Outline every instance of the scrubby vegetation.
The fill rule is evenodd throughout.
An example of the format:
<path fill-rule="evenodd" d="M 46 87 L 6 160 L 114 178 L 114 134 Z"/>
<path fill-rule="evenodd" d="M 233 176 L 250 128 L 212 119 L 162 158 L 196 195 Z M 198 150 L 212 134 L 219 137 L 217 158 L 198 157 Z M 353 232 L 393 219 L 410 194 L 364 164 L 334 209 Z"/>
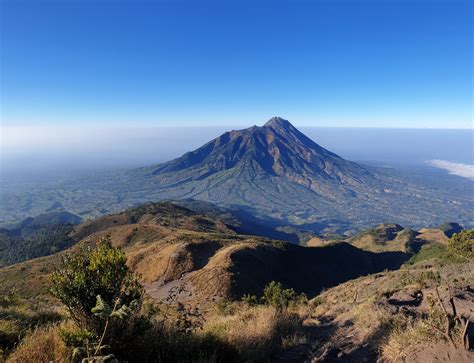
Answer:
<path fill-rule="evenodd" d="M 263 291 L 263 295 L 259 298 L 255 295 L 245 294 L 242 299 L 244 303 L 250 306 L 263 305 L 271 306 L 280 311 L 284 310 L 291 306 L 303 304 L 307 304 L 308 300 L 305 294 L 297 294 L 294 289 L 290 288 L 285 289 L 281 283 L 273 281 L 266 285 Z"/>
<path fill-rule="evenodd" d="M 370 243 L 381 248 L 400 249 L 407 240 L 423 243 L 420 251 L 414 250 L 409 262 L 400 267 L 410 254 L 399 251 L 377 253 L 362 251 L 343 242 L 328 246 L 307 248 L 281 242 L 236 234 L 220 222 L 168 204 L 150 205 L 87 222 L 74 228 L 74 237 L 81 236 L 81 241 L 67 251 L 0 269 L 0 290 L 5 294 L 0 299 L 0 347 L 7 362 L 113 362 L 181 361 L 218 362 L 261 362 L 277 359 L 315 359 L 319 361 L 349 360 L 358 361 L 383 359 L 396 362 L 411 356 L 414 348 L 429 344 L 447 346 L 456 351 L 464 350 L 468 337 L 464 312 L 474 298 L 471 287 L 474 283 L 472 245 L 473 231 L 463 231 L 449 238 L 429 240 L 427 231 L 419 233 L 397 227 L 387 243 Z M 383 270 L 395 256 L 394 271 Z M 451 310 L 454 303 L 458 311 Z"/>
<path fill-rule="evenodd" d="M 129 338 L 135 333 L 139 333 L 144 323 L 139 315 L 143 298 L 143 290 L 138 280 L 128 269 L 124 252 L 117 248 L 112 247 L 110 237 L 99 239 L 97 246 L 93 249 L 87 248 L 73 254 L 66 254 L 60 267 L 51 275 L 52 287 L 52 294 L 64 304 L 75 326 L 73 331 L 61 331 L 61 334 L 69 346 L 73 346 L 75 356 L 85 357 L 92 362 L 96 357 L 113 357 L 104 351 L 109 350 L 123 356 L 127 354 Z"/>
<path fill-rule="evenodd" d="M 74 361 L 92 362 L 117 360 L 122 361 L 257 361 L 266 360 L 277 353 L 305 340 L 302 327 L 307 301 L 304 295 L 298 295 L 291 289 L 284 289 L 280 283 L 272 282 L 266 287 L 257 305 L 246 302 L 221 302 L 216 309 L 205 313 L 177 301 L 179 287 L 172 291 L 164 303 L 146 302 L 143 288 L 127 266 L 124 252 L 119 248 L 113 247 L 109 237 L 99 240 L 96 246 L 83 248 L 74 253 L 65 254 L 61 263 L 51 275 L 51 292 L 64 306 L 62 313 L 49 314 L 44 319 L 31 315 L 27 318 L 28 324 L 24 326 L 15 321 L 15 329 L 9 336 L 5 335 L 7 325 L 1 325 L 2 337 L 1 345 L 9 362 L 58 361 Z M 13 292 L 1 300 L 2 309 L 10 309 L 12 305 L 19 306 Z M 12 321 L 14 314 L 10 312 L 8 323 Z"/>
<path fill-rule="evenodd" d="M 474 230 L 466 230 L 459 233 L 454 233 L 450 240 L 448 245 L 448 249 L 454 254 L 462 257 L 466 259 L 470 259 L 474 258 Z"/>
<path fill-rule="evenodd" d="M 419 252 L 412 257 L 407 263 L 412 265 L 427 260 L 433 260 L 440 264 L 447 264 L 456 262 L 458 263 L 467 261 L 474 258 L 474 230 L 465 230 L 458 233 L 454 233 L 447 244 L 437 243 L 432 243 L 424 245 Z"/>
<path fill-rule="evenodd" d="M 35 330 L 53 323 L 60 321 L 62 317 L 57 311 L 44 305 L 31 305 L 21 299 L 14 289 L 7 294 L 0 297 L 0 361 L 2 361 L 2 357 L 10 353 L 14 348 L 24 337 L 29 335 Z"/>

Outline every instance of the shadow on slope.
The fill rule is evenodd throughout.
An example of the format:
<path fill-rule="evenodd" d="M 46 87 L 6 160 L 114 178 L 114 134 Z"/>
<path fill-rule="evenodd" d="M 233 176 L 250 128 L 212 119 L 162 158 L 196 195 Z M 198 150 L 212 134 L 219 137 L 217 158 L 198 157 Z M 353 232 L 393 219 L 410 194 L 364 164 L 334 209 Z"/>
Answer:
<path fill-rule="evenodd" d="M 260 245 L 253 249 L 243 249 L 235 252 L 231 257 L 233 262 L 232 271 L 234 275 L 233 292 L 235 299 L 247 293 L 260 295 L 265 285 L 273 280 L 278 281 L 290 287 L 311 297 L 316 295 L 324 288 L 328 288 L 351 279 L 385 270 L 394 270 L 399 268 L 411 255 L 401 252 L 394 252 L 374 253 L 358 249 L 346 243 L 339 243 L 323 247 L 303 247 L 289 244 L 283 245 L 279 248 L 269 245 Z"/>
<path fill-rule="evenodd" d="M 269 217 L 261 218 L 258 214 L 257 210 L 249 207 L 234 205 L 227 208 L 219 207 L 214 204 L 203 201 L 191 199 L 185 199 L 187 200 L 173 201 L 174 204 L 184 207 L 198 213 L 206 214 L 221 220 L 230 228 L 239 234 L 247 235 L 260 236 L 272 239 L 280 240 L 296 244 L 309 240 L 313 235 L 315 231 L 310 228 L 301 229 L 291 225 L 282 224 L 282 221 Z M 323 223 L 318 223 L 318 230 L 321 231 L 329 225 Z"/>

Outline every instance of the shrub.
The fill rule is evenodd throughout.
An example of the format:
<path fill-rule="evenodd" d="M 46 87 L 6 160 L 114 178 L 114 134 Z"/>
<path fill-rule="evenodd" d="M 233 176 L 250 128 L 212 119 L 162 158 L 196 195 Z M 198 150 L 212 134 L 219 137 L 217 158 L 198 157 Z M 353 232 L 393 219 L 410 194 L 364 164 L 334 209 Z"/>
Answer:
<path fill-rule="evenodd" d="M 235 307 L 234 303 L 230 301 L 225 299 L 221 299 L 216 305 L 216 308 L 220 315 L 230 315 L 234 313 L 235 313 Z"/>
<path fill-rule="evenodd" d="M 0 296 L 0 308 L 8 308 L 19 304 L 19 298 L 17 294 L 15 289 L 11 289 L 6 295 Z"/>
<path fill-rule="evenodd" d="M 103 346 L 110 346 L 112 351 L 127 355 L 127 347 L 130 343 L 129 339 L 130 330 L 143 329 L 147 323 L 139 314 L 142 303 L 143 289 L 138 280 L 128 269 L 124 252 L 120 249 L 112 246 L 109 236 L 99 240 L 96 247 L 84 249 L 74 254 L 68 254 L 63 258 L 61 266 L 55 270 L 51 276 L 52 286 L 51 293 L 65 305 L 76 326 L 76 330 L 63 335 L 69 343 L 79 344 L 76 351 L 89 351 L 93 345 L 96 354 L 101 352 Z"/>
<path fill-rule="evenodd" d="M 249 306 L 254 306 L 258 305 L 258 299 L 256 295 L 246 294 L 242 296 L 242 302 L 243 302 Z"/>
<path fill-rule="evenodd" d="M 262 302 L 268 305 L 274 306 L 277 310 L 281 310 L 285 309 L 292 303 L 296 303 L 300 302 L 302 303 L 307 302 L 307 297 L 303 294 L 299 295 L 292 289 L 284 289 L 281 283 L 273 281 L 264 287 Z"/>
<path fill-rule="evenodd" d="M 464 230 L 459 233 L 455 233 L 450 239 L 448 244 L 448 248 L 451 252 L 455 254 L 469 259 L 474 258 L 474 229 L 469 230 Z"/>

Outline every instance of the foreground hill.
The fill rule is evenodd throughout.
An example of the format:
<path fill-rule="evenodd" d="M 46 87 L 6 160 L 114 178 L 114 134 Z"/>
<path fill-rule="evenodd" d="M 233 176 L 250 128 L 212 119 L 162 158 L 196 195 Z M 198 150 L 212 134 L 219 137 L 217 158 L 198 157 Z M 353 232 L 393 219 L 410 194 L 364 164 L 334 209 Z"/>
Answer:
<path fill-rule="evenodd" d="M 474 329 L 464 322 L 474 320 L 474 294 L 472 287 L 474 280 L 474 262 L 456 263 L 440 263 L 434 258 L 395 271 L 379 273 L 353 280 L 329 289 L 318 296 L 314 302 L 316 307 L 306 324 L 306 329 L 312 343 L 296 347 L 286 353 L 285 357 L 301 361 L 314 359 L 319 362 L 372 362 L 376 361 L 387 362 L 473 362 L 474 353 L 465 348 L 474 344 Z M 462 327 L 453 324 L 455 319 L 463 320 Z M 446 324 L 447 316 L 450 322 L 449 329 Z"/>
<path fill-rule="evenodd" d="M 398 268 L 409 256 L 403 252 L 375 253 L 363 251 L 345 243 L 318 248 L 309 248 L 255 236 L 240 235 L 219 219 L 184 208 L 168 202 L 149 204 L 120 213 L 97 218 L 74 227 L 68 236 L 77 243 L 70 249 L 73 251 L 87 245 L 93 245 L 101 236 L 110 235 L 114 244 L 123 248 L 127 254 L 130 267 L 139 274 L 150 296 L 158 300 L 165 298 L 173 287 L 179 285 L 183 287 L 182 300 L 201 304 L 224 298 L 237 299 L 246 294 L 260 294 L 266 284 L 274 280 L 278 281 L 310 296 L 317 294 L 320 290 L 349 279 L 387 269 Z M 47 276 L 65 252 L 0 269 L 2 293 L 16 286 L 19 293 L 28 298 L 47 294 Z"/>
<path fill-rule="evenodd" d="M 397 224 L 384 224 L 357 236 L 350 242 L 354 244 L 364 241 L 364 248 L 380 246 L 393 251 L 377 253 L 360 249 L 344 241 L 331 242 L 319 247 L 306 247 L 256 236 L 238 234 L 235 229 L 236 221 L 227 215 L 228 224 L 215 216 L 217 210 L 206 204 L 194 205 L 195 209 L 208 209 L 211 213 L 197 212 L 169 202 L 147 204 L 118 213 L 105 216 L 76 225 L 68 235 L 76 243 L 67 250 L 51 255 L 0 268 L 0 348 L 6 352 L 8 362 L 68 361 L 73 351 L 63 333 L 72 326 L 59 302 L 48 294 L 51 286 L 50 274 L 66 255 L 94 246 L 101 237 L 109 236 L 113 244 L 125 252 L 129 268 L 138 275 L 146 293 L 145 315 L 152 317 L 152 331 L 142 327 L 127 340 L 135 342 L 119 353 L 132 362 L 140 353 L 149 358 L 166 357 L 165 361 L 194 361 L 198 356 L 201 361 L 274 361 L 367 362 L 432 361 L 439 357 L 448 362 L 470 362 L 473 354 L 465 348 L 473 334 L 465 319 L 472 319 L 474 298 L 471 287 L 474 280 L 472 261 L 474 231 L 466 231 L 455 250 L 451 249 L 455 234 L 449 241 L 425 240 L 418 252 L 401 249 L 407 231 Z M 431 230 L 416 233 L 415 238 L 437 235 Z M 455 310 L 449 310 L 454 301 Z M 15 345 L 24 336 L 22 344 Z"/>

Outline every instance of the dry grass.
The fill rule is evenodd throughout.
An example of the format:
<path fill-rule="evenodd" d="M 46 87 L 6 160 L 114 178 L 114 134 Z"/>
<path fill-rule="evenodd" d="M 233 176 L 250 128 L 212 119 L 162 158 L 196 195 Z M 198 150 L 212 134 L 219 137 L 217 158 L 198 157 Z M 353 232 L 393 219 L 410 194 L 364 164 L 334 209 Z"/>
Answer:
<path fill-rule="evenodd" d="M 279 350 L 284 349 L 288 349 L 297 345 L 306 343 L 307 339 L 303 331 L 302 323 L 303 319 L 296 312 L 288 311 L 277 311 L 274 307 L 265 306 L 247 307 L 243 305 L 233 314 L 224 316 L 213 316 L 205 326 L 203 330 L 204 334 L 214 334 L 237 350 L 245 361 L 261 361 L 266 359 Z"/>
<path fill-rule="evenodd" d="M 58 333 L 58 325 L 53 326 L 43 327 L 36 329 L 29 335 L 23 339 L 14 352 L 10 355 L 6 361 L 7 363 L 44 362 L 70 362 L 71 352 L 65 345 Z"/>
<path fill-rule="evenodd" d="M 347 351 L 368 344 L 376 355 L 389 362 L 400 362 L 407 357 L 411 357 L 415 348 L 428 344 L 448 347 L 452 345 L 445 336 L 433 327 L 433 325 L 443 332 L 446 328 L 446 317 L 441 314 L 435 293 L 437 285 L 443 292 L 448 283 L 452 288 L 472 285 L 474 262 L 459 264 L 436 265 L 430 260 L 429 263 L 405 267 L 400 270 L 380 273 L 352 280 L 325 291 L 311 301 L 316 306 L 313 312 L 315 328 L 324 323 L 332 329 L 332 336 L 323 339 L 322 345 L 326 344 L 331 348 L 342 349 Z M 419 307 L 413 308 L 416 315 L 405 314 L 389 304 L 388 299 L 397 293 L 408 296 L 418 290 L 423 290 L 424 301 Z M 462 346 L 460 327 L 456 326 L 449 334 L 457 347 Z M 321 355 L 324 348 L 316 348 Z"/>
<path fill-rule="evenodd" d="M 231 308 L 217 311 L 208 316 L 202 330 L 198 330 L 184 333 L 178 329 L 175 317 L 171 317 L 167 324 L 155 324 L 153 328 L 145 331 L 139 340 L 139 345 L 137 353 L 148 359 L 159 357 L 165 361 L 197 361 L 204 362 L 227 361 L 240 361 L 255 362 L 266 361 L 277 356 L 282 351 L 308 343 L 308 338 L 303 327 L 303 320 L 310 309 L 302 306 L 294 306 L 289 310 L 279 311 L 272 307 L 262 305 L 251 307 L 239 302 L 233 302 Z M 71 348 L 66 347 L 59 333 L 60 328 L 68 327 L 68 330 L 73 329 L 70 322 L 65 321 L 60 325 L 56 324 L 39 327 L 29 332 L 17 347 L 8 357 L 7 362 L 67 362 L 71 360 Z"/>
<path fill-rule="evenodd" d="M 443 244 L 447 244 L 449 240 L 449 239 L 442 230 L 438 229 L 430 229 L 424 228 L 419 230 L 420 234 L 416 237 L 417 239 L 431 242 L 435 242 Z"/>
<path fill-rule="evenodd" d="M 431 315 L 425 319 L 411 320 L 406 321 L 399 320 L 397 324 L 393 324 L 390 334 L 381 348 L 381 355 L 386 362 L 399 362 L 404 360 L 411 352 L 414 347 L 429 343 L 438 343 L 445 344 L 449 342 L 441 332 L 443 328 L 440 324 L 438 316 Z M 459 326 L 455 326 L 451 332 L 451 336 L 457 347 L 462 347 L 462 330 Z"/>
<path fill-rule="evenodd" d="M 373 298 L 355 306 L 351 313 L 352 313 L 352 318 L 356 327 L 361 330 L 360 331 L 368 333 L 373 331 L 378 328 L 381 324 L 385 322 L 386 317 L 383 312 L 379 310 L 375 304 Z"/>

